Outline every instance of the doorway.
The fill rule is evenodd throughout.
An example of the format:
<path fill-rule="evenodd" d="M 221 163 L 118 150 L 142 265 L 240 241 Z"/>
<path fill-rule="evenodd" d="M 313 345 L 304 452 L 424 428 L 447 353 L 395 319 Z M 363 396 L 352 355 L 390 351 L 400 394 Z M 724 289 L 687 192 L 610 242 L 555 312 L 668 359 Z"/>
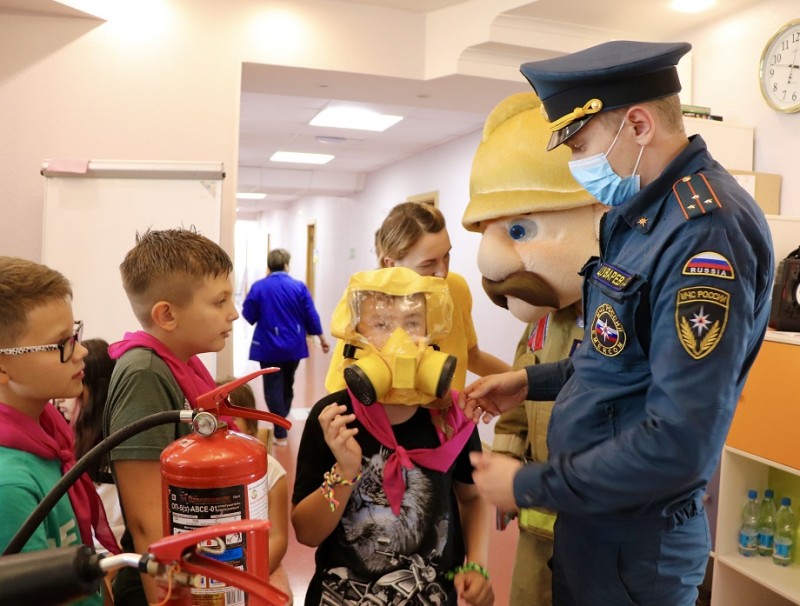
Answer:
<path fill-rule="evenodd" d="M 306 284 L 313 300 L 315 297 L 315 274 L 316 260 L 315 256 L 316 246 L 316 237 L 315 224 L 307 224 L 306 245 Z"/>

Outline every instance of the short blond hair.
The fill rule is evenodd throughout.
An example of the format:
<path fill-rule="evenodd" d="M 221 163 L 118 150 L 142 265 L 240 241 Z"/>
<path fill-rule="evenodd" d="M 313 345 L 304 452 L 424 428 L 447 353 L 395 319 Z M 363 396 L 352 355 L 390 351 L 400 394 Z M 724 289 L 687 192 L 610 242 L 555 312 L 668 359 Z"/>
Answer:
<path fill-rule="evenodd" d="M 669 133 L 674 134 L 685 134 L 685 130 L 680 100 L 677 95 L 670 95 L 638 104 L 649 107 Z M 630 106 L 626 106 L 599 113 L 594 119 L 601 121 L 606 128 L 615 132 L 619 127 L 621 121 Z"/>
<path fill-rule="evenodd" d="M 16 341 L 27 329 L 28 315 L 31 310 L 54 301 L 71 299 L 72 291 L 69 281 L 59 272 L 41 264 L 16 257 L 0 256 L 0 330 L 0 347 L 9 347 L 17 345 Z"/>
<path fill-rule="evenodd" d="M 227 276 L 233 271 L 233 265 L 229 256 L 219 245 L 192 229 L 172 229 L 163 231 L 149 230 L 136 236 L 136 244 L 126 255 L 120 267 L 123 285 L 135 315 L 143 327 L 147 328 L 152 324 L 151 313 L 153 306 L 160 301 L 168 301 L 180 307 L 184 307 L 190 304 L 196 291 L 205 278 L 215 278 L 221 275 Z"/>
<path fill-rule="evenodd" d="M 425 235 L 431 233 L 440 233 L 446 226 L 444 216 L 438 209 L 428 204 L 413 202 L 404 202 L 393 207 L 375 234 L 375 250 L 379 267 L 385 267 L 385 257 L 397 260 L 405 258 L 412 247 Z"/>

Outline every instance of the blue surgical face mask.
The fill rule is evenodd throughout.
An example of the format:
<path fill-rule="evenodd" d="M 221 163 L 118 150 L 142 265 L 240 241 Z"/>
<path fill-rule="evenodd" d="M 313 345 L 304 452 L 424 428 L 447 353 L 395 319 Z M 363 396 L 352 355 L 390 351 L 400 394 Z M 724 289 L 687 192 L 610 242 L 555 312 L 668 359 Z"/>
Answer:
<path fill-rule="evenodd" d="M 569 168 L 574 178 L 594 197 L 600 202 L 609 206 L 618 206 L 635 195 L 640 189 L 640 177 L 636 173 L 645 147 L 641 147 L 636 163 L 630 176 L 623 178 L 614 172 L 607 158 L 617 141 L 625 123 L 624 118 L 619 129 L 607 152 L 569 162 Z"/>

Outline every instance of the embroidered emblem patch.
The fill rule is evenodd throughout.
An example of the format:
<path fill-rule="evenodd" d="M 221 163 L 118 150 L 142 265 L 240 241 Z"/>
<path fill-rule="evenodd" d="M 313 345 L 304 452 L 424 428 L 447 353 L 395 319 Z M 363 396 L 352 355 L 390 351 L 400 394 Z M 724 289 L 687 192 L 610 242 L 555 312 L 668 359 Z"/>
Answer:
<path fill-rule="evenodd" d="M 591 333 L 591 341 L 597 351 L 606 356 L 612 357 L 618 355 L 624 348 L 626 344 L 626 335 L 625 330 L 618 318 L 616 312 L 610 304 L 602 304 L 597 309 L 594 315 L 593 326 Z"/>
<path fill-rule="evenodd" d="M 595 274 L 595 279 L 616 291 L 621 292 L 627 289 L 634 276 L 624 271 L 609 264 L 602 263 Z"/>
<path fill-rule="evenodd" d="M 549 314 L 539 320 L 532 330 L 527 343 L 529 351 L 534 352 L 540 351 L 544 347 L 550 316 Z"/>
<path fill-rule="evenodd" d="M 720 254 L 712 251 L 704 251 L 693 256 L 687 261 L 682 270 L 682 275 L 706 275 L 731 280 L 735 278 L 733 266 L 727 258 Z"/>
<path fill-rule="evenodd" d="M 683 288 L 677 293 L 675 322 L 678 338 L 686 352 L 696 360 L 706 357 L 712 352 L 721 339 L 727 324 L 730 302 L 730 294 L 723 290 L 706 286 Z"/>

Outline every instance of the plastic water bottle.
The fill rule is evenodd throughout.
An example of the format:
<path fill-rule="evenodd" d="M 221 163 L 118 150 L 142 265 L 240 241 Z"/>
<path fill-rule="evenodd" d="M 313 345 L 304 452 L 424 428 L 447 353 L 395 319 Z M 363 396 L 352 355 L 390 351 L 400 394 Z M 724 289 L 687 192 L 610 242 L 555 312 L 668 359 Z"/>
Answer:
<path fill-rule="evenodd" d="M 745 556 L 754 556 L 757 552 L 758 526 L 758 513 L 757 490 L 748 490 L 748 498 L 743 507 L 741 524 L 739 532 L 738 551 Z"/>
<path fill-rule="evenodd" d="M 759 555 L 766 556 L 771 556 L 773 552 L 773 548 L 775 529 L 775 524 L 776 506 L 774 500 L 774 493 L 772 489 L 767 489 L 762 500 L 759 508 L 758 525 L 758 532 L 757 547 Z"/>
<path fill-rule="evenodd" d="M 791 500 L 788 496 L 781 499 L 781 505 L 776 514 L 776 528 L 774 540 L 773 561 L 776 565 L 787 566 L 791 564 L 793 558 L 795 534 L 795 518 L 791 506 Z"/>

